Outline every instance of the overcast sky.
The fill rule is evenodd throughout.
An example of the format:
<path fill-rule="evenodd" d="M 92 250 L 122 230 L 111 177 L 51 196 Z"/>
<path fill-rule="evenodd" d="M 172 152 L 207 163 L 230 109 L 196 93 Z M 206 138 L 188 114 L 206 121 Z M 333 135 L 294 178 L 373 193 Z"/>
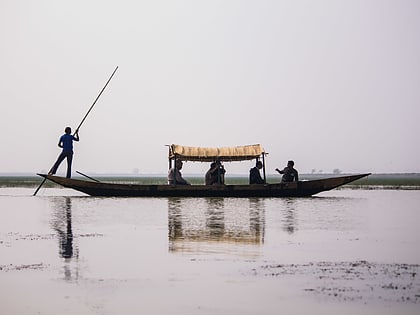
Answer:
<path fill-rule="evenodd" d="M 337 168 L 345 172 L 420 172 L 420 118 L 420 0 L 283 1 L 196 1 L 124 1 L 0 0 L 0 59 L 1 153 L 0 172 L 41 172 L 50 169 L 60 151 L 56 143 L 67 125 L 76 128 L 117 65 L 119 69 L 80 130 L 81 141 L 75 144 L 74 170 L 89 173 L 133 172 L 136 168 L 141 173 L 166 173 L 168 165 L 166 144 L 174 143 L 191 146 L 231 146 L 261 143 L 267 152 L 267 173 L 274 173 L 275 167 L 284 167 L 288 159 L 294 159 L 299 172 L 331 172 Z M 247 173 L 253 162 L 226 164 L 228 173 Z M 185 174 L 205 171 L 209 166 L 188 162 L 183 169 Z M 63 162 L 59 173 L 66 169 Z"/>

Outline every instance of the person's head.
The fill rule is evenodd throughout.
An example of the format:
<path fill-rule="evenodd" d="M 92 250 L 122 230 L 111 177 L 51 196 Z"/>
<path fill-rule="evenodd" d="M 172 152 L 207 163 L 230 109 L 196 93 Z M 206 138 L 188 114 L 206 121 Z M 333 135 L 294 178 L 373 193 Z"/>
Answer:
<path fill-rule="evenodd" d="M 257 161 L 256 163 L 256 167 L 259 169 L 260 169 L 264 166 L 263 165 L 261 161 Z"/>
<path fill-rule="evenodd" d="M 175 162 L 176 167 L 178 170 L 182 169 L 183 163 L 181 160 L 176 160 L 176 164 Z"/>
<path fill-rule="evenodd" d="M 71 134 L 71 127 L 66 127 L 65 130 L 66 135 L 67 134 Z"/>
<path fill-rule="evenodd" d="M 210 166 L 211 168 L 215 168 L 217 165 L 217 163 L 216 162 L 212 162 Z"/>
<path fill-rule="evenodd" d="M 287 164 L 287 166 L 292 167 L 294 166 L 294 161 L 293 160 L 289 160 Z"/>

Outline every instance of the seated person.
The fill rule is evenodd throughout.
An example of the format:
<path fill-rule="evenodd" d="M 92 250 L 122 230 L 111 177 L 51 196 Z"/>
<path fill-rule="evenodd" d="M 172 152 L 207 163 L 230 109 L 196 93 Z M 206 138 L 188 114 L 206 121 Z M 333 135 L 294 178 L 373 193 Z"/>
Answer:
<path fill-rule="evenodd" d="M 175 162 L 176 167 L 176 171 L 173 169 L 175 168 L 171 168 L 168 173 L 168 184 L 173 185 L 173 184 L 180 185 L 190 185 L 190 183 L 182 177 L 182 175 L 180 171 L 182 169 L 183 163 L 181 160 L 176 160 L 176 164 Z M 175 171 L 175 177 L 174 174 L 174 170 Z"/>
<path fill-rule="evenodd" d="M 224 184 L 224 175 L 226 172 L 223 166 L 220 162 L 221 161 L 217 161 L 212 163 L 211 164 L 210 169 L 206 172 L 205 177 L 205 185 L 222 184 Z"/>
<path fill-rule="evenodd" d="M 282 178 L 282 182 L 289 182 L 298 181 L 298 172 L 295 168 L 294 170 L 294 161 L 290 160 L 289 162 L 288 160 L 287 166 L 282 170 L 277 169 L 279 168 L 274 169 L 281 174 L 283 174 Z"/>
<path fill-rule="evenodd" d="M 263 167 L 263 165 L 261 161 L 257 161 L 256 164 L 256 166 L 250 169 L 249 180 L 249 184 L 265 184 L 264 180 L 262 178 L 259 170 Z"/>

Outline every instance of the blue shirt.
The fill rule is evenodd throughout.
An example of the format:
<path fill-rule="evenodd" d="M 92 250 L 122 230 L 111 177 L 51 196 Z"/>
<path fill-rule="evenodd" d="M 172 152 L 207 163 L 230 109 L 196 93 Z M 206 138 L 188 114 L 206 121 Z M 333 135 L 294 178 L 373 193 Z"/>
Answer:
<path fill-rule="evenodd" d="M 73 150 L 73 140 L 75 140 L 77 141 L 73 135 L 69 134 L 65 134 L 61 136 L 60 141 L 62 144 L 63 152 L 72 152 Z"/>

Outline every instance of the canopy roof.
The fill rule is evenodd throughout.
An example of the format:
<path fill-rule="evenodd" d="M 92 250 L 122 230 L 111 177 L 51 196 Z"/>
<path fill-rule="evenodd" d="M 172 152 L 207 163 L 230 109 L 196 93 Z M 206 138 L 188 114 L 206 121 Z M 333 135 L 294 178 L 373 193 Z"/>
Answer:
<path fill-rule="evenodd" d="M 265 153 L 264 150 L 260 144 L 242 146 L 230 147 L 215 148 L 199 147 L 190 147 L 173 144 L 169 146 L 169 158 L 171 159 L 175 158 L 186 161 L 195 161 L 210 162 L 218 160 L 223 161 L 239 161 L 256 159 Z"/>

